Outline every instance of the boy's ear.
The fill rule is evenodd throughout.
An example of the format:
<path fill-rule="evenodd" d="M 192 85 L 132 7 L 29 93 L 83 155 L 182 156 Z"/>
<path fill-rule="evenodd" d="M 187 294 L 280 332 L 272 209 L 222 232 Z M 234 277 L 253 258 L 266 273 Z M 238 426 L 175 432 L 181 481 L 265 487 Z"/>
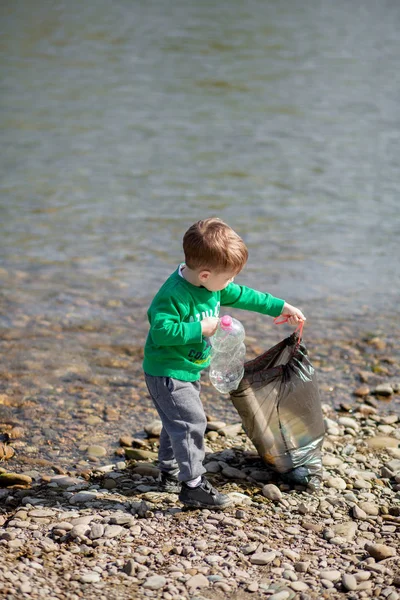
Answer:
<path fill-rule="evenodd" d="M 212 273 L 208 270 L 201 270 L 198 276 L 201 283 L 203 283 L 203 284 L 207 282 L 211 274 Z"/>

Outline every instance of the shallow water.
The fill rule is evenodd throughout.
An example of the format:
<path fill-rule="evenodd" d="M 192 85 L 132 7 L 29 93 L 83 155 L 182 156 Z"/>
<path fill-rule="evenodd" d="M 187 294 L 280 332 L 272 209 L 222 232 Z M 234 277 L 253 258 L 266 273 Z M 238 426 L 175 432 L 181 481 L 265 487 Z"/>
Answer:
<path fill-rule="evenodd" d="M 0 32 L 2 144 L 0 214 L 0 322 L 2 341 L 1 391 L 26 408 L 32 401 L 34 410 L 19 417 L 28 425 L 45 411 L 54 421 L 54 439 L 81 402 L 88 411 L 95 396 L 101 405 L 134 412 L 128 429 L 144 420 L 145 392 L 140 386 L 140 353 L 146 331 L 145 312 L 152 295 L 181 259 L 181 239 L 188 225 L 203 216 L 218 215 L 230 223 L 243 237 L 250 248 L 250 261 L 237 281 L 265 290 L 302 307 L 308 318 L 311 344 L 358 340 L 372 331 L 394 346 L 399 334 L 399 259 L 400 75 L 397 67 L 400 50 L 400 5 L 396 2 L 308 0 L 302 3 L 258 0 L 213 2 L 174 1 L 80 3 L 76 0 L 29 3 L 19 0 L 1 6 Z M 275 336 L 257 317 L 243 316 L 247 332 L 264 348 Z M 211 406 L 223 412 L 223 402 L 214 394 Z M 107 435 L 116 436 L 120 420 L 115 420 Z"/>

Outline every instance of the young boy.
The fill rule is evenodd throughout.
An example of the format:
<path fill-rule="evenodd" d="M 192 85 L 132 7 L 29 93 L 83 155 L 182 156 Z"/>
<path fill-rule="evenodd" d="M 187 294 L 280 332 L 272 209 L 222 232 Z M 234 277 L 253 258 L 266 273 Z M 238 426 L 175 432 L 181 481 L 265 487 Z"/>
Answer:
<path fill-rule="evenodd" d="M 214 334 L 218 326 L 220 307 L 225 306 L 244 309 L 272 316 L 286 316 L 292 325 L 306 319 L 301 311 L 282 300 L 233 282 L 236 275 L 240 273 L 248 259 L 248 251 L 242 239 L 226 224 L 218 218 L 209 218 L 193 224 L 184 235 L 183 246 L 185 260 L 162 286 L 154 298 L 148 311 L 150 327 L 145 347 L 143 367 L 147 386 L 163 425 L 158 456 L 160 469 L 159 490 L 179 493 L 180 502 L 190 507 L 207 508 L 224 508 L 231 503 L 230 497 L 215 490 L 204 476 L 204 436 L 206 428 L 206 417 L 200 398 L 200 375 L 202 370 L 209 366 L 210 343 L 208 338 Z"/>

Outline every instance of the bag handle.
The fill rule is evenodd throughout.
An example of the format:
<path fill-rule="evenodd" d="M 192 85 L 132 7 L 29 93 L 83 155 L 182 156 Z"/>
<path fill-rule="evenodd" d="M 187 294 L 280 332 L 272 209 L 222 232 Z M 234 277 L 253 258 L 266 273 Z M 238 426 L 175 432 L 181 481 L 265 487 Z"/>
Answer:
<path fill-rule="evenodd" d="M 298 332 L 298 341 L 296 346 L 299 345 L 302 338 L 303 329 L 304 325 L 304 321 L 300 321 L 297 327 L 294 332 L 294 333 Z M 273 321 L 275 325 L 279 325 L 288 322 L 289 318 L 288 316 L 284 316 L 280 315 L 281 316 L 275 317 Z"/>

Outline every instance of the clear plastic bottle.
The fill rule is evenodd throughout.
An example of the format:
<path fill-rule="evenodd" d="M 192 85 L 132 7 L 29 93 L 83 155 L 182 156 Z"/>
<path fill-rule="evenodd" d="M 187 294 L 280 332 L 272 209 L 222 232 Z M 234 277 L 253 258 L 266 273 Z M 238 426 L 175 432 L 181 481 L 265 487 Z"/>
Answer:
<path fill-rule="evenodd" d="M 246 348 L 244 343 L 245 333 L 243 326 L 238 320 L 228 315 L 220 319 L 219 325 L 217 331 L 210 339 L 212 347 L 209 375 L 211 382 L 218 391 L 222 393 L 229 393 L 237 388 L 244 374 L 244 363 Z"/>

